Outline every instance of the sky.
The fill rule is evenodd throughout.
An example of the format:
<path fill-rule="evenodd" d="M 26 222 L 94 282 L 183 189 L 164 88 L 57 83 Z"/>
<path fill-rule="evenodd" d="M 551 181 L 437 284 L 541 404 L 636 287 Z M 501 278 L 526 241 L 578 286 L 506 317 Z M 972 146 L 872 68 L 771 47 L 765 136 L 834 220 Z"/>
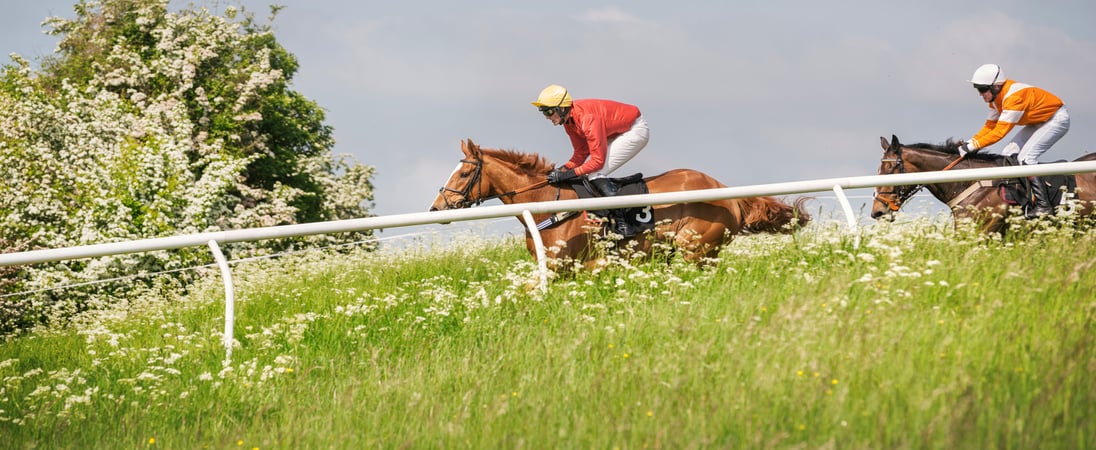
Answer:
<path fill-rule="evenodd" d="M 572 148 L 563 130 L 544 119 L 530 103 L 549 84 L 563 84 L 575 98 L 606 98 L 638 105 L 651 128 L 648 147 L 616 173 L 654 175 L 675 168 L 696 168 L 732 186 L 876 174 L 882 150 L 878 138 L 896 135 L 905 143 L 968 139 L 982 126 L 988 110 L 968 81 L 979 64 L 998 63 L 1008 78 L 1045 88 L 1063 99 L 1073 120 L 1070 131 L 1042 160 L 1074 159 L 1096 150 L 1096 26 L 1096 4 L 1088 0 L 965 2 L 933 0 L 914 2 L 880 1 L 559 1 L 549 2 L 477 1 L 245 0 L 243 6 L 265 20 L 271 4 L 285 5 L 272 23 L 277 40 L 300 61 L 300 68 L 291 86 L 324 108 L 336 140 L 335 153 L 351 154 L 360 163 L 376 167 L 374 215 L 425 212 L 459 160 L 461 139 L 471 139 L 481 146 L 539 153 L 560 164 L 570 158 Z M 7 1 L 0 19 L 0 50 L 36 61 L 52 52 L 58 39 L 44 34 L 40 24 L 47 16 L 74 17 L 73 0 Z M 172 9 L 213 3 L 171 1 Z M 988 150 L 998 152 L 1012 135 Z"/>

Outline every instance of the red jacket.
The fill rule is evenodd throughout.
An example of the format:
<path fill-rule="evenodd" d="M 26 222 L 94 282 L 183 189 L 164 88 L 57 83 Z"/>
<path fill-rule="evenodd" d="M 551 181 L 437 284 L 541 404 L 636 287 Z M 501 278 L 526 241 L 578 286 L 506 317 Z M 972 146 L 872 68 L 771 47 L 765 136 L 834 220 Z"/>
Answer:
<path fill-rule="evenodd" d="M 568 120 L 564 124 L 564 128 L 571 140 L 574 150 L 572 157 L 563 167 L 574 169 L 576 175 L 583 175 L 599 171 L 605 164 L 609 141 L 629 130 L 640 115 L 640 110 L 636 106 L 609 100 L 595 99 L 574 99 Z"/>

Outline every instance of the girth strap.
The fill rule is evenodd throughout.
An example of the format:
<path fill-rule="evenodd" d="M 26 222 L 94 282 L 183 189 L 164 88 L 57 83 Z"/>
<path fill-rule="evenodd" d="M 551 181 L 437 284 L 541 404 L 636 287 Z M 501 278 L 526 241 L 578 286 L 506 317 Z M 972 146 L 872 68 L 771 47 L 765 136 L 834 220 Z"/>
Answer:
<path fill-rule="evenodd" d="M 980 180 L 973 183 L 969 186 L 957 196 L 947 203 L 947 204 L 950 209 L 954 209 L 957 205 L 981 188 L 993 186 L 993 180 Z"/>

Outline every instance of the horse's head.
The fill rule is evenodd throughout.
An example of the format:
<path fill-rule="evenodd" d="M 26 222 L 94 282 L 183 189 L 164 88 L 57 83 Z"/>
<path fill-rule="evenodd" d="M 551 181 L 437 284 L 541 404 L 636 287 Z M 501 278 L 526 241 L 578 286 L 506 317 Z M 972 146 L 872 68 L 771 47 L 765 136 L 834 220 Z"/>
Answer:
<path fill-rule="evenodd" d="M 871 217 L 877 220 L 882 219 L 893 220 L 893 214 L 900 209 L 903 203 L 917 193 L 921 186 L 880 186 L 875 188 L 874 195 L 874 200 L 871 212 Z M 892 139 L 888 142 L 885 137 L 880 137 L 881 146 L 884 151 L 878 171 L 878 175 L 885 175 L 901 173 L 906 173 L 906 168 L 902 156 L 903 147 L 896 136 L 892 134 Z"/>
<path fill-rule="evenodd" d="M 973 165 L 992 165 L 993 155 L 968 155 L 967 159 L 959 158 L 959 142 L 949 139 L 943 144 L 918 143 L 907 145 L 901 144 L 893 134 L 889 143 L 884 137 L 879 138 L 884 152 L 878 171 L 880 175 L 948 170 L 963 161 Z M 876 187 L 871 216 L 876 219 L 886 218 L 893 219 L 893 213 L 899 210 L 905 202 L 927 186 L 938 199 L 946 202 L 955 194 L 949 190 L 954 187 L 945 187 L 939 184 L 921 185 L 889 186 Z"/>
<path fill-rule="evenodd" d="M 462 142 L 462 149 L 464 156 L 457 165 L 446 183 L 440 190 L 429 211 L 467 208 L 480 204 L 485 198 L 482 175 L 484 163 L 482 150 L 469 139 Z"/>
<path fill-rule="evenodd" d="M 535 153 L 530 154 L 507 150 L 502 150 L 478 147 L 470 139 L 462 142 L 463 157 L 432 205 L 430 211 L 471 207 L 496 198 L 505 203 L 511 203 L 517 201 L 518 196 L 527 192 L 537 192 L 548 185 L 545 177 L 554 166 L 551 162 Z M 532 197 L 525 197 L 524 201 L 542 201 Z"/>

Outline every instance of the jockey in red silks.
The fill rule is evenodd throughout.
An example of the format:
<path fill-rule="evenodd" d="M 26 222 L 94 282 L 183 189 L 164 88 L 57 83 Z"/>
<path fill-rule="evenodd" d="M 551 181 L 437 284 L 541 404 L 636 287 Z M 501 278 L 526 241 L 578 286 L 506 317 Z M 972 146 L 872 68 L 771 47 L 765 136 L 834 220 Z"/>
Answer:
<path fill-rule="evenodd" d="M 537 99 L 532 102 L 553 125 L 562 125 L 573 145 L 573 156 L 562 166 L 548 173 L 547 182 L 554 184 L 585 175 L 604 196 L 616 195 L 618 188 L 607 176 L 630 160 L 647 145 L 649 138 L 648 125 L 637 106 L 604 99 L 573 99 L 563 86 L 551 85 L 541 91 Z M 622 218 L 617 220 L 618 232 L 627 237 L 635 234 Z"/>
<path fill-rule="evenodd" d="M 999 66 L 995 64 L 985 64 L 977 68 L 970 80 L 991 111 L 982 129 L 960 146 L 960 153 L 974 152 L 994 144 L 1004 138 L 1017 124 L 1023 127 L 1001 152 L 1005 156 L 1016 155 L 1021 164 L 1030 165 L 1038 163 L 1038 158 L 1052 147 L 1069 130 L 1070 120 L 1068 112 L 1061 99 L 1046 90 L 1005 78 Z M 1035 202 L 1033 215 L 1043 215 L 1051 212 L 1047 187 L 1040 177 L 1031 177 L 1032 192 Z"/>

